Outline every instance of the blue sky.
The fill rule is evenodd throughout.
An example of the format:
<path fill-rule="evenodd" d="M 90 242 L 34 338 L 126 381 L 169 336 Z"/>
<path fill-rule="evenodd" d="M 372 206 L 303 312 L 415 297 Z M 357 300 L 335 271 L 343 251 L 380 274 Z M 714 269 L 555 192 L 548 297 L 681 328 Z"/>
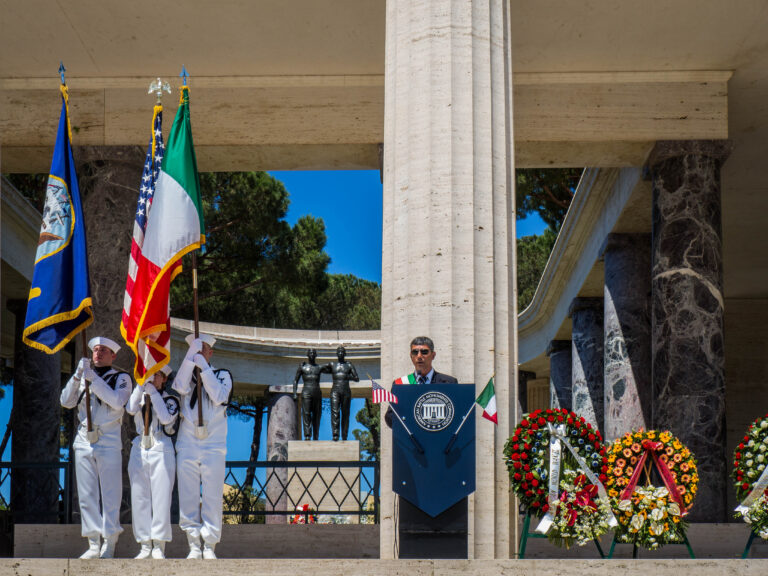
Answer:
<path fill-rule="evenodd" d="M 287 216 L 288 223 L 294 224 L 302 215 L 310 214 L 323 219 L 326 226 L 327 241 L 326 250 L 332 259 L 328 269 L 330 273 L 351 274 L 381 283 L 382 222 L 382 187 L 378 171 L 337 171 L 291 172 L 269 172 L 283 182 L 290 195 L 291 202 Z M 249 457 L 252 423 L 230 418 L 228 440 L 228 460 L 243 460 Z M 538 217 L 530 217 L 517 223 L 517 237 L 541 233 L 546 226 Z M 5 388 L 6 397 L 0 401 L 0 439 L 5 430 L 12 402 L 12 388 Z M 330 440 L 330 414 L 324 413 L 320 436 L 322 440 Z M 354 417 L 362 405 L 362 400 L 353 400 L 351 412 L 350 439 L 353 439 L 351 430 L 358 426 Z M 264 422 L 260 459 L 266 459 L 266 422 Z M 10 444 L 2 457 L 5 462 L 10 458 Z"/>

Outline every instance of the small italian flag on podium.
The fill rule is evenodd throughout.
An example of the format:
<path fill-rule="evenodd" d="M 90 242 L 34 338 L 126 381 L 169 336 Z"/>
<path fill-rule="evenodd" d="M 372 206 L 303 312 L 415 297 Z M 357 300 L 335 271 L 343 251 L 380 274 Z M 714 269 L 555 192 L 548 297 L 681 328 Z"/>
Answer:
<path fill-rule="evenodd" d="M 497 411 L 495 389 L 493 375 L 475 402 L 483 408 L 482 416 L 498 425 L 497 415 Z"/>

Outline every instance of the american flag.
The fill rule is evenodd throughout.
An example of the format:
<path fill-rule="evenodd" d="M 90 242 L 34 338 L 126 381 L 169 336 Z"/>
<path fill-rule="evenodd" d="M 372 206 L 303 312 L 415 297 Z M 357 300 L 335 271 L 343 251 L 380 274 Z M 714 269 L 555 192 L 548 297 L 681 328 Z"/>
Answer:
<path fill-rule="evenodd" d="M 398 401 L 396 396 L 381 386 L 375 381 L 371 380 L 372 384 L 372 399 L 373 403 L 380 403 L 384 401 L 391 402 L 389 403 L 397 404 Z"/>
<path fill-rule="evenodd" d="M 156 106 L 153 124 L 153 135 L 150 139 L 142 175 L 135 218 L 121 325 L 121 330 L 123 337 L 136 356 L 136 363 L 134 371 L 135 378 L 140 383 L 162 367 L 159 363 L 170 358 L 168 346 L 170 338 L 170 330 L 169 311 L 165 321 L 165 325 L 153 326 L 154 331 L 148 334 L 137 334 L 136 330 L 145 307 L 145 302 L 134 301 L 133 296 L 134 283 L 143 246 L 149 211 L 152 205 L 156 181 L 158 177 L 165 149 L 162 136 L 162 106 Z"/>

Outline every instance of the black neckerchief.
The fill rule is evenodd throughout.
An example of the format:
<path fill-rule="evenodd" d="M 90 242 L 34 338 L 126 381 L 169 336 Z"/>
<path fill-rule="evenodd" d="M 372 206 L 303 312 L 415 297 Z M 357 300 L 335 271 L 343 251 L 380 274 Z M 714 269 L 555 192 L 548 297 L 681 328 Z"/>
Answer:
<path fill-rule="evenodd" d="M 196 403 L 198 399 L 197 392 L 198 387 L 197 386 L 197 369 L 193 373 L 194 377 L 193 378 L 193 388 L 192 393 L 190 399 L 190 408 L 194 408 Z M 202 384 L 202 377 L 200 373 L 200 386 L 202 394 L 205 395 L 206 393 L 204 386 Z"/>

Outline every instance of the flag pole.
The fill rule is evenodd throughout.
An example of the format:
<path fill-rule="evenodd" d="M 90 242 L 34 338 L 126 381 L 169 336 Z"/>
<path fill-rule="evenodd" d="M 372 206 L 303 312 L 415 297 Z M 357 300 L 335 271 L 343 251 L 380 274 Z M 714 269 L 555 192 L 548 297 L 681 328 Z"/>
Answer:
<path fill-rule="evenodd" d="M 466 414 L 464 416 L 459 426 L 453 434 L 449 442 L 446 446 L 444 450 L 445 454 L 448 454 L 453 446 L 458 437 L 459 432 L 463 426 L 468 417 L 475 408 L 475 402 L 473 402 Z"/>
<path fill-rule="evenodd" d="M 199 317 L 198 304 L 197 255 L 196 250 L 192 252 L 192 268 L 193 290 L 193 305 L 194 333 L 195 339 L 199 338 Z M 197 391 L 197 403 L 198 430 L 201 434 L 204 428 L 202 408 L 202 391 L 200 369 L 196 364 L 194 369 Z"/>
<path fill-rule="evenodd" d="M 86 416 L 87 438 L 90 443 L 95 443 L 98 439 L 98 433 L 94 433 L 93 427 L 91 403 L 90 384 L 88 380 L 85 380 L 85 398 Z M 82 354 L 85 358 L 88 350 L 87 341 L 86 328 L 82 328 L 81 335 Z M 65 76 L 66 68 L 61 60 L 58 71 L 60 75 L 61 84 L 66 88 L 66 81 Z M 67 112 L 67 121 L 69 124 L 68 110 Z"/>
<path fill-rule="evenodd" d="M 198 270 L 197 257 L 197 250 L 193 250 L 192 255 L 193 303 L 194 333 L 195 339 L 199 338 L 199 321 L 198 298 L 198 281 L 197 274 Z M 197 413 L 198 423 L 196 432 L 196 436 L 200 439 L 207 437 L 207 431 L 203 420 L 202 401 L 202 384 L 200 370 L 196 364 L 194 370 L 196 383 L 197 395 Z M 182 97 L 184 89 L 187 87 L 187 81 L 189 76 L 185 66 L 182 64 L 182 70 L 179 76 L 182 80 Z"/>
<path fill-rule="evenodd" d="M 90 443 L 95 443 L 98 439 L 98 433 L 93 430 L 90 387 L 89 381 L 86 378 L 85 383 L 85 398 L 86 416 L 87 438 Z M 81 330 L 81 340 L 83 352 L 83 357 L 86 357 L 87 343 L 86 329 Z M 84 374 L 80 377 L 84 378 Z"/>
<path fill-rule="evenodd" d="M 407 433 L 409 435 L 410 439 L 418 451 L 423 454 L 424 453 L 424 449 L 416 438 L 407 426 L 398 413 L 390 403 L 390 408 L 392 412 L 396 417 Z"/>

